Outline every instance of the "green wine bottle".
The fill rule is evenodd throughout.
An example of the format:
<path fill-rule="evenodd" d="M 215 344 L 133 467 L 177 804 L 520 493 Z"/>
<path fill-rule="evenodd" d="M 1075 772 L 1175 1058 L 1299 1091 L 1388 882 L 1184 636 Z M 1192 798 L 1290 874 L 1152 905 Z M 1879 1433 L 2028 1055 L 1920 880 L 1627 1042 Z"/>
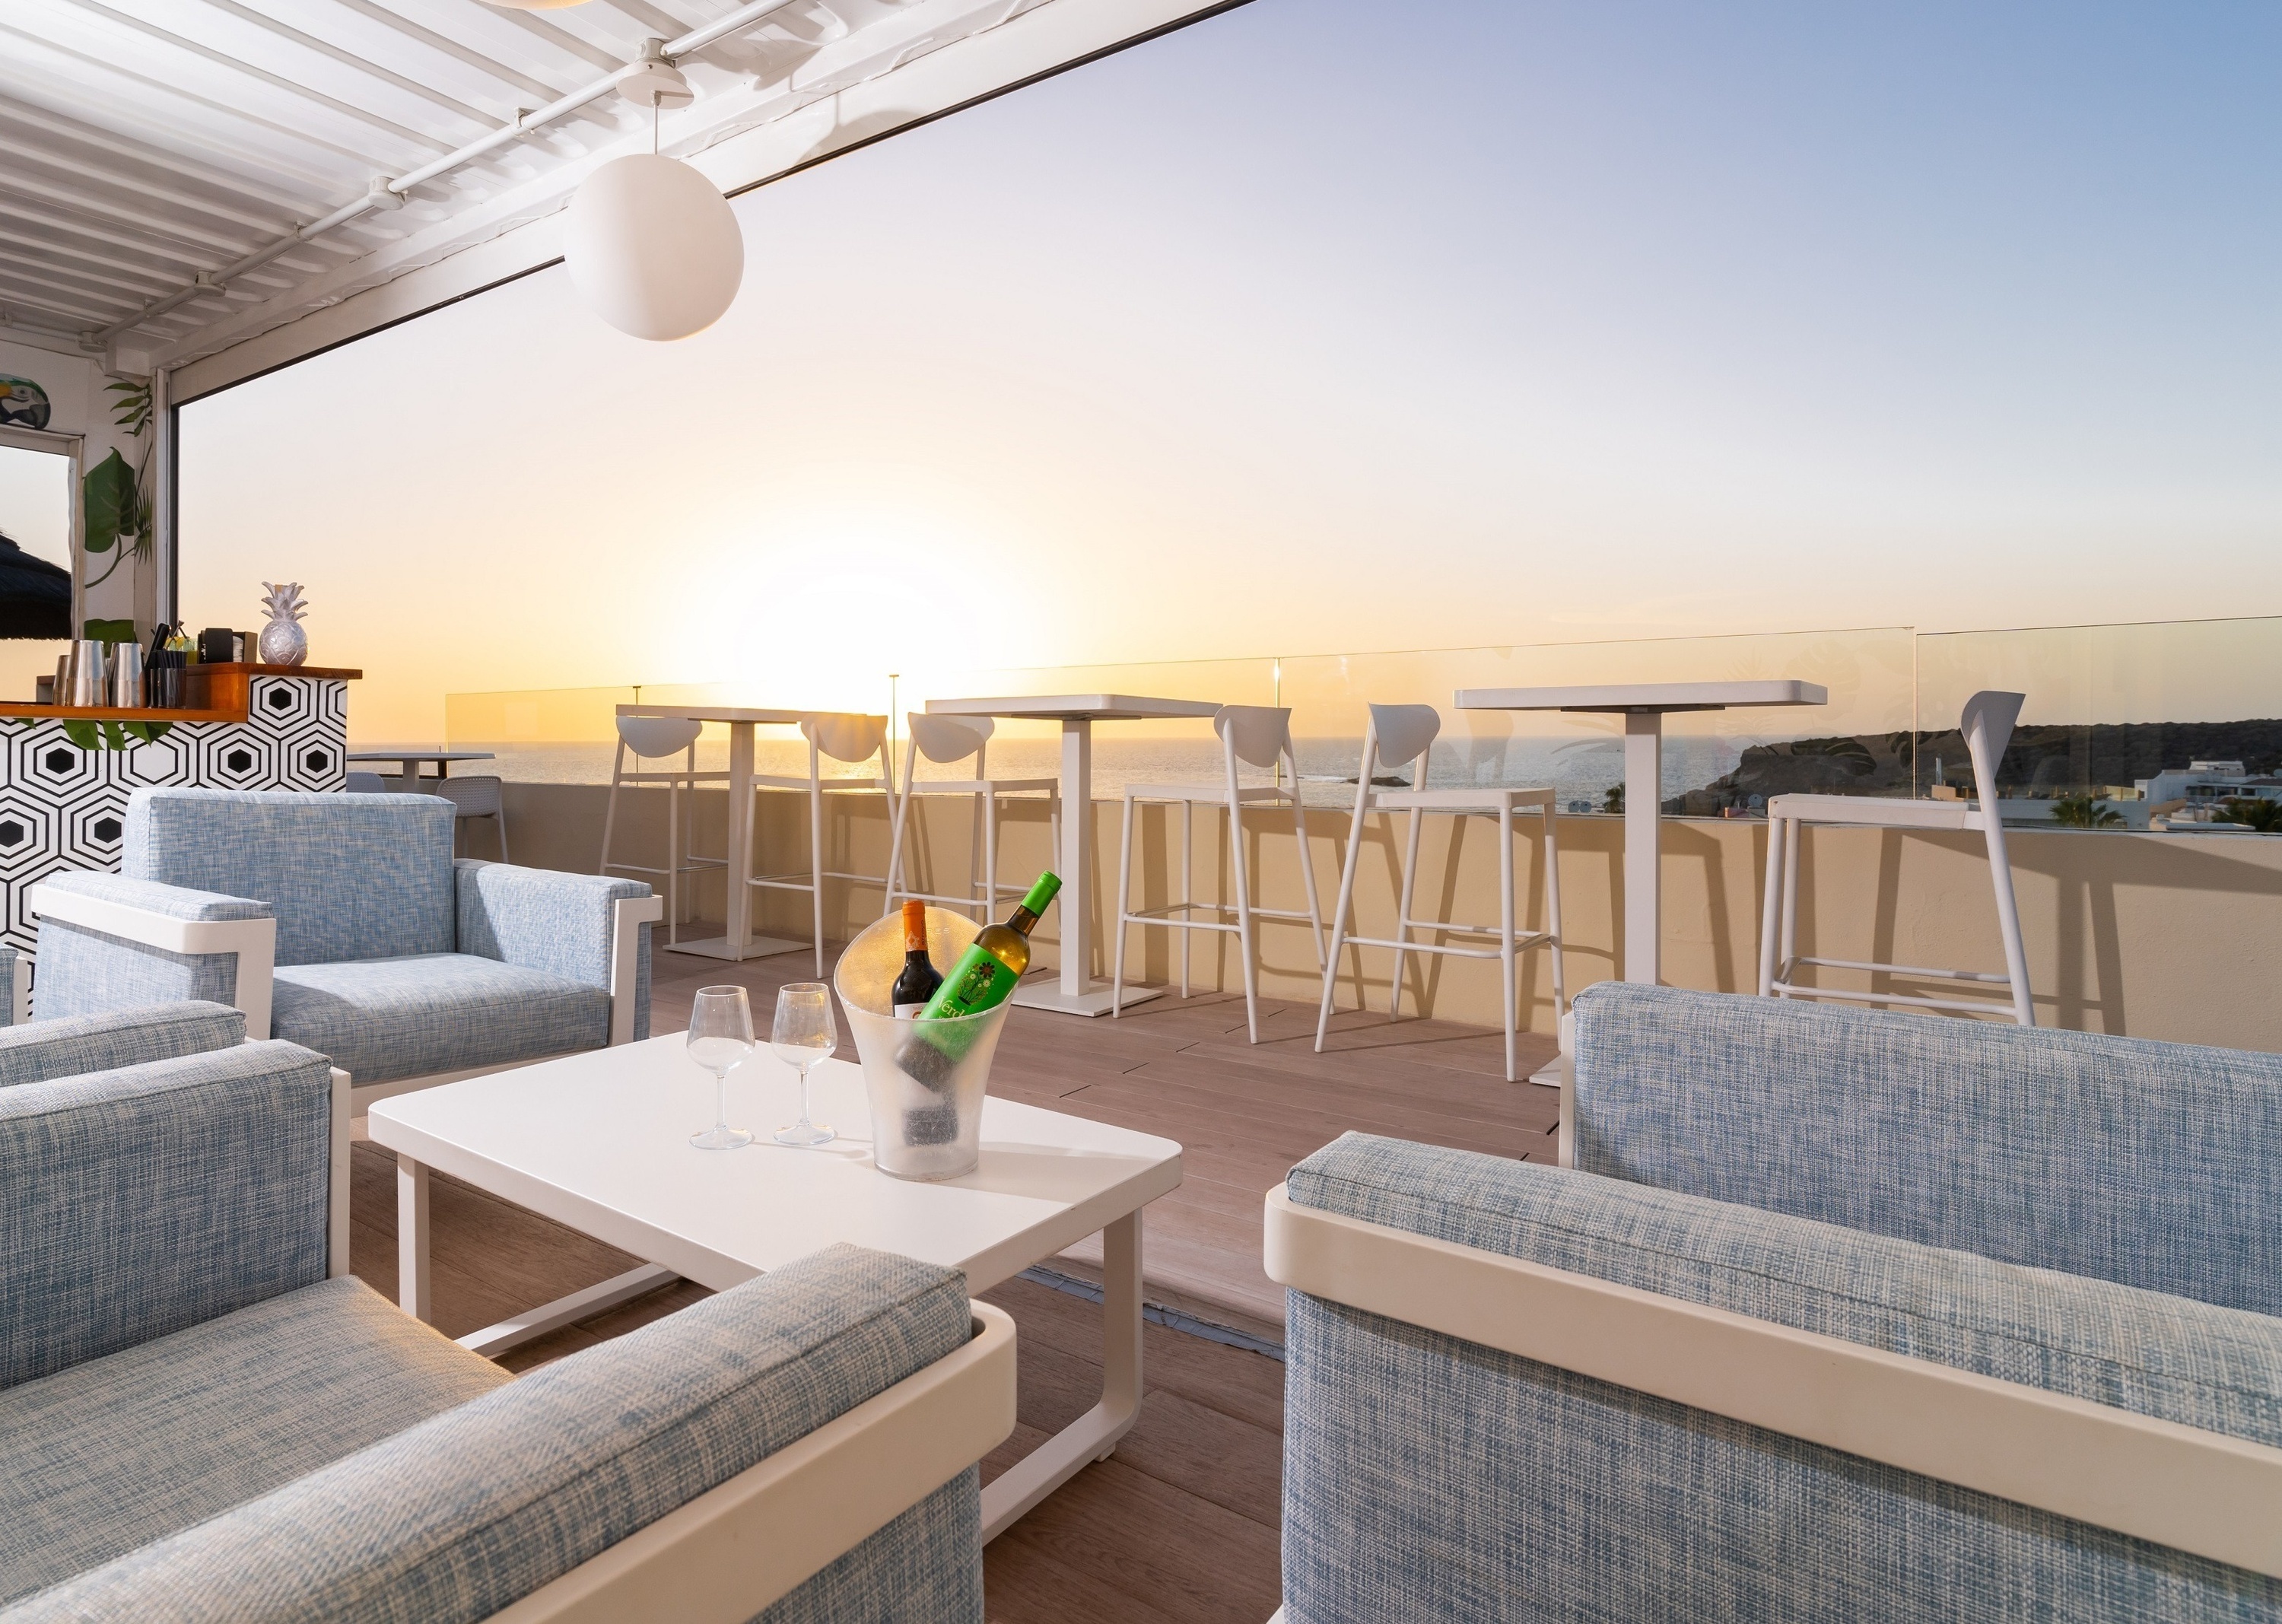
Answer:
<path fill-rule="evenodd" d="M 1061 886 L 1060 878 L 1049 871 L 1041 874 L 1006 922 L 988 924 L 967 947 L 915 1020 L 912 1034 L 897 1048 L 896 1061 L 908 1076 L 939 1093 L 975 1039 L 974 1029 L 963 1025 L 930 1028 L 929 1022 L 985 1013 L 1010 997 L 1029 963 L 1029 934 Z M 955 1117 L 947 1106 L 913 1113 L 906 1131 L 913 1143 L 935 1143 L 955 1130 Z"/>
<path fill-rule="evenodd" d="M 986 925 L 959 958 L 917 1018 L 923 1020 L 980 1014 L 1008 998 L 1030 964 L 1029 934 L 1062 885 L 1058 875 L 1047 871 L 1040 875 L 1005 923 Z"/>

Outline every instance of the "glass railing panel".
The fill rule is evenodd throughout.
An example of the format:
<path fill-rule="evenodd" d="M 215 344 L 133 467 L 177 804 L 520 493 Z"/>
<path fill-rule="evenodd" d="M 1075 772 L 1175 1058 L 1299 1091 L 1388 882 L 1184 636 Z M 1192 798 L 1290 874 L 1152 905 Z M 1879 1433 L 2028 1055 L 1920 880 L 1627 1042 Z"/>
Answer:
<path fill-rule="evenodd" d="M 1957 720 L 1968 696 L 1980 690 L 2017 691 L 2027 697 L 1996 777 L 2008 820 L 2122 829 L 2269 822 L 2259 802 L 2282 798 L 2282 618 L 2257 618 L 1929 634 L 1918 638 L 1921 793 L 1931 793 L 1937 782 L 1968 788 L 1974 780 Z"/>
<path fill-rule="evenodd" d="M 1747 815 L 1769 795 L 1799 790 L 1907 796 L 1913 781 L 1911 633 L 1905 627 L 1742 636 L 1640 640 L 1287 657 L 1279 661 L 1279 702 L 1292 706 L 1311 800 L 1337 800 L 1354 781 L 1369 703 L 1425 703 L 1440 711 L 1443 726 L 1429 755 L 1429 785 L 1551 785 L 1566 812 L 1612 812 L 1621 808 L 1622 719 L 1610 714 L 1456 710 L 1457 689 L 1796 679 L 1827 688 L 1829 703 L 1818 707 L 1670 713 L 1665 719 L 1662 791 L 1667 812 L 1698 815 Z"/>

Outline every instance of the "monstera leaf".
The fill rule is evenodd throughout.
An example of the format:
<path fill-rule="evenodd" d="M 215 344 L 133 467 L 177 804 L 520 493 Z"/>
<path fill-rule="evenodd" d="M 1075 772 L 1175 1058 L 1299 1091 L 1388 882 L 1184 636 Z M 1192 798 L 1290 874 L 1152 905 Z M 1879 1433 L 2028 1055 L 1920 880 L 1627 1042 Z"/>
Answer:
<path fill-rule="evenodd" d="M 123 537 L 140 533 L 140 514 L 135 471 L 114 448 L 107 457 L 87 473 L 83 481 L 84 528 L 83 550 L 93 555 L 109 551 Z"/>

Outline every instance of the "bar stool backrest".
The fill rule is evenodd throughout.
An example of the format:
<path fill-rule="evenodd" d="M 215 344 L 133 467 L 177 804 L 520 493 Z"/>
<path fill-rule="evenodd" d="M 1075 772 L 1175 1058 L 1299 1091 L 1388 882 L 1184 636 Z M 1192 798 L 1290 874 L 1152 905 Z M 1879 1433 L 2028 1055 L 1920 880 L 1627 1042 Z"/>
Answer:
<path fill-rule="evenodd" d="M 1960 725 L 1975 772 L 1975 793 L 1985 806 L 1993 805 L 1998 794 L 1997 774 L 2025 700 L 2024 694 L 1999 691 L 1981 691 L 1969 697 L 1962 708 Z"/>
<path fill-rule="evenodd" d="M 615 722 L 622 742 L 638 758 L 655 758 L 681 753 L 693 745 L 702 731 L 702 722 L 693 719 L 621 716 Z"/>
<path fill-rule="evenodd" d="M 858 763 L 868 759 L 881 750 L 886 733 L 885 717 L 841 713 L 819 713 L 804 717 L 798 726 L 803 736 L 823 755 L 844 763 Z"/>
<path fill-rule="evenodd" d="M 1232 705 L 1222 707 L 1214 718 L 1214 729 L 1238 758 L 1254 767 L 1272 767 L 1291 750 L 1290 708 Z"/>
<path fill-rule="evenodd" d="M 1432 706 L 1421 704 L 1387 705 L 1374 703 L 1369 705 L 1372 737 L 1376 744 L 1376 767 L 1398 769 L 1424 756 L 1440 733 L 1440 713 Z"/>
<path fill-rule="evenodd" d="M 995 721 L 989 718 L 949 718 L 921 712 L 906 713 L 910 737 L 920 754 L 939 765 L 966 759 L 982 749 L 995 732 Z"/>

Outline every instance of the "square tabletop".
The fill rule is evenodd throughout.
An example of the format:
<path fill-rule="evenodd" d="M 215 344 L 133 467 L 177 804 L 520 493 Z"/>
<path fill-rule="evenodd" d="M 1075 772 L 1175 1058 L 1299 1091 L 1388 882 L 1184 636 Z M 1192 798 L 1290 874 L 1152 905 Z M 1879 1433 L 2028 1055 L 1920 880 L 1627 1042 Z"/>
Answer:
<path fill-rule="evenodd" d="M 1555 710 L 1576 711 L 1658 711 L 1722 709 L 1729 707 L 1821 705 L 1828 703 L 1828 691 L 1823 686 L 1791 679 L 1723 681 L 1463 689 L 1454 694 L 1455 708 L 1486 710 Z"/>
<path fill-rule="evenodd" d="M 616 715 L 625 717 L 765 725 L 796 725 L 812 713 L 802 711 L 707 704 L 658 704 L 623 703 L 617 706 Z"/>
<path fill-rule="evenodd" d="M 857 1065 L 829 1060 L 811 1072 L 812 1115 L 842 1137 L 816 1150 L 777 1146 L 765 1136 L 793 1114 L 796 1075 L 763 1046 L 730 1074 L 731 1119 L 759 1135 L 753 1145 L 733 1151 L 700 1151 L 687 1140 L 713 1118 L 713 1077 L 689 1060 L 677 1033 L 404 1094 L 374 1103 L 369 1122 L 373 1140 L 718 1291 L 841 1240 L 966 1270 L 970 1291 L 981 1291 L 1098 1232 L 1181 1184 L 1181 1146 L 1172 1141 L 997 1098 L 985 1102 L 979 1169 L 959 1179 L 929 1184 L 889 1177 L 873 1167 L 865 1088 Z"/>
<path fill-rule="evenodd" d="M 1089 720 L 1211 719 L 1222 708 L 1216 703 L 1106 694 L 928 700 L 926 709 L 929 714 L 1018 719 Z"/>

